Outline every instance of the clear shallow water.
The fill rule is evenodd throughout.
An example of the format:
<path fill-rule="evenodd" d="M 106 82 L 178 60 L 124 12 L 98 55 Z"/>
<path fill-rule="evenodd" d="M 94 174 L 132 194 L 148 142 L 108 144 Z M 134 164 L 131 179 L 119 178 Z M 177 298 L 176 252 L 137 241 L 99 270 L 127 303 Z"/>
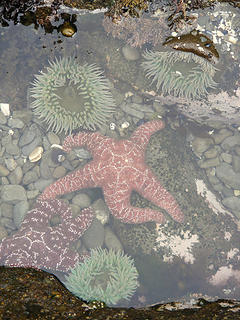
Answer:
<path fill-rule="evenodd" d="M 62 144 L 65 137 L 64 133 L 55 134 L 34 116 L 30 108 L 29 87 L 40 70 L 46 71 L 47 62 L 60 57 L 74 57 L 80 64 L 95 63 L 102 69 L 105 77 L 109 79 L 111 91 L 116 102 L 116 110 L 105 126 L 100 127 L 101 133 L 115 139 L 129 139 L 132 133 L 142 122 L 163 118 L 166 124 L 164 129 L 157 132 L 151 138 L 146 150 L 145 162 L 165 189 L 174 197 L 185 217 L 182 223 L 174 221 L 167 211 L 163 212 L 167 221 L 160 225 L 153 222 L 134 224 L 125 224 L 114 218 L 104 200 L 104 196 L 101 189 L 86 189 L 64 195 L 62 198 L 68 201 L 75 216 L 80 213 L 80 208 L 91 205 L 98 214 L 88 231 L 79 240 L 71 241 L 70 246 L 74 252 L 82 252 L 96 247 L 109 248 L 120 248 L 132 258 L 138 273 L 138 289 L 129 301 L 120 300 L 114 305 L 140 306 L 175 299 L 187 299 L 202 296 L 239 298 L 239 188 L 240 139 L 238 129 L 238 112 L 229 118 L 218 111 L 207 114 L 207 120 L 203 121 L 200 107 L 194 110 L 182 107 L 183 102 L 179 98 L 179 106 L 175 106 L 177 99 L 169 94 L 163 98 L 146 77 L 141 65 L 142 57 L 136 60 L 127 60 L 122 52 L 125 42 L 106 34 L 102 26 L 103 14 L 78 16 L 76 24 L 78 30 L 74 38 L 65 38 L 55 31 L 51 34 L 44 34 L 43 30 L 19 25 L 1 29 L 1 77 L 0 102 L 10 104 L 10 116 L 1 117 L 1 208 L 0 216 L 1 238 L 10 237 L 15 233 L 45 187 L 68 173 L 85 166 L 92 155 L 84 150 L 66 155 L 64 161 L 56 164 L 53 160 L 51 144 Z M 223 91 L 229 95 L 221 98 L 218 105 L 228 113 L 229 100 L 236 111 L 239 105 L 237 100 L 238 70 L 238 50 L 234 47 L 235 58 L 230 58 L 230 54 L 217 45 L 220 55 L 216 80 L 219 84 L 219 90 L 208 91 L 213 95 Z M 133 206 L 161 210 L 143 198 L 133 191 L 131 202 Z M 28 155 L 38 147 L 44 148 L 40 161 L 30 163 Z M 140 55 L 147 49 L 164 50 L 159 43 L 155 48 L 148 45 L 136 49 L 138 53 L 129 51 L 131 56 Z M 56 228 L 62 224 L 61 218 L 55 216 L 45 225 Z M 50 270 L 57 275 L 64 282 L 66 273 Z M 209 105 L 213 110 L 216 106 Z"/>

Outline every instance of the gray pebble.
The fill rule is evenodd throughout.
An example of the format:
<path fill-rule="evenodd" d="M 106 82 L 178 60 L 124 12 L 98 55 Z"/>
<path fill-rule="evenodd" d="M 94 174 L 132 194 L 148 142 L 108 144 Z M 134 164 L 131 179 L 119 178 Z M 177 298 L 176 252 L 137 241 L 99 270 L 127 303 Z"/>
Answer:
<path fill-rule="evenodd" d="M 3 185 L 1 189 L 1 200 L 7 202 L 13 202 L 15 203 L 19 201 L 26 200 L 27 200 L 26 193 L 25 189 L 22 186 L 18 185 Z"/>
<path fill-rule="evenodd" d="M 8 176 L 10 172 L 9 171 L 5 166 L 1 165 L 0 166 L 0 177 L 4 177 Z"/>
<path fill-rule="evenodd" d="M 44 180 L 46 179 L 37 179 L 39 180 L 35 181 L 34 186 L 34 188 L 41 191 L 41 192 L 48 186 L 55 181 L 52 179 Z"/>
<path fill-rule="evenodd" d="M 13 213 L 13 221 L 16 227 L 19 228 L 21 224 L 29 209 L 29 205 L 28 201 L 20 201 L 14 206 Z"/>
<path fill-rule="evenodd" d="M 220 144 L 223 140 L 230 136 L 232 136 L 232 131 L 229 130 L 224 128 L 225 129 L 220 129 L 219 132 L 213 134 L 212 137 L 214 140 L 216 144 Z"/>
<path fill-rule="evenodd" d="M 12 185 L 13 184 L 17 185 L 21 183 L 23 175 L 22 168 L 19 166 L 18 166 L 10 173 L 9 178 L 10 181 Z"/>
<path fill-rule="evenodd" d="M 83 235 L 81 239 L 87 249 L 102 247 L 102 246 L 104 242 L 104 228 L 102 224 L 96 219 L 94 219 L 91 225 L 86 231 Z"/>
<path fill-rule="evenodd" d="M 1 240 L 9 235 L 8 234 L 8 233 L 4 226 L 0 225 L 0 240 Z"/>
<path fill-rule="evenodd" d="M 137 118 L 140 119 L 144 118 L 144 113 L 141 111 L 134 108 L 132 107 L 135 105 L 136 107 L 136 104 L 128 103 L 130 104 L 128 104 L 124 102 L 120 105 L 120 107 L 121 109 L 128 114 Z"/>
<path fill-rule="evenodd" d="M 53 144 L 58 144 L 59 146 L 60 142 L 60 138 L 53 132 L 48 132 L 47 135 L 47 137 L 51 146 Z"/>
<path fill-rule="evenodd" d="M 28 191 L 27 192 L 27 199 L 31 200 L 29 199 L 35 199 L 39 194 L 39 190 L 30 190 Z"/>
<path fill-rule="evenodd" d="M 8 123 L 9 127 L 13 128 L 22 129 L 24 126 L 24 122 L 22 120 L 18 119 L 10 118 L 8 121 Z"/>
<path fill-rule="evenodd" d="M 1 125 L 5 125 L 7 122 L 7 118 L 0 110 L 0 123 Z"/>
<path fill-rule="evenodd" d="M 204 156 L 207 158 L 213 158 L 217 157 L 218 153 L 218 151 L 216 147 L 215 146 L 211 148 L 204 153 Z"/>
<path fill-rule="evenodd" d="M 20 150 L 18 146 L 18 145 L 13 142 L 8 143 L 5 147 L 6 149 L 6 151 L 7 153 L 11 155 L 17 156 L 20 155 Z"/>
<path fill-rule="evenodd" d="M 40 133 L 38 128 L 36 124 L 32 124 L 31 126 L 26 128 L 21 136 L 19 140 L 19 147 L 22 147 L 31 143 L 39 133 Z"/>
<path fill-rule="evenodd" d="M 229 164 L 231 164 L 232 160 L 232 155 L 228 153 L 224 152 L 222 154 L 221 152 L 221 157 L 223 161 Z"/>
<path fill-rule="evenodd" d="M 213 140 L 210 138 L 204 138 L 196 137 L 192 142 L 192 148 L 195 154 L 199 156 L 204 152 L 213 144 Z"/>
<path fill-rule="evenodd" d="M 236 173 L 229 164 L 223 162 L 218 166 L 216 168 L 216 174 L 219 179 L 228 186 L 229 186 L 235 189 L 240 189 L 240 173 Z"/>
<path fill-rule="evenodd" d="M 109 226 L 106 226 L 105 229 L 105 234 L 104 241 L 105 245 L 109 250 L 112 249 L 116 251 L 121 250 L 123 251 L 123 248 L 121 243 L 117 237 L 113 232 Z"/>
<path fill-rule="evenodd" d="M 216 158 L 212 158 L 204 160 L 199 160 L 198 163 L 199 167 L 205 169 L 212 167 L 215 167 L 219 165 L 220 163 L 219 159 L 217 156 Z"/>
<path fill-rule="evenodd" d="M 36 171 L 32 170 L 24 174 L 23 181 L 23 185 L 27 185 L 34 182 L 38 180 L 39 177 Z"/>
<path fill-rule="evenodd" d="M 233 165 L 233 170 L 238 173 L 240 172 L 240 157 L 235 155 L 233 155 L 233 160 L 232 167 Z"/>
<path fill-rule="evenodd" d="M 13 206 L 10 204 L 3 202 L 5 203 L 2 203 L 0 207 L 1 215 L 3 217 L 12 218 L 13 216 Z"/>
<path fill-rule="evenodd" d="M 139 51 L 136 48 L 129 45 L 124 45 L 126 46 L 122 47 L 122 51 L 123 55 L 124 56 L 126 60 L 130 61 L 134 61 L 139 59 L 140 57 Z"/>
<path fill-rule="evenodd" d="M 81 209 L 89 207 L 91 203 L 91 199 L 90 198 L 87 194 L 83 193 L 81 193 L 77 194 L 77 195 L 73 197 L 72 202 L 73 204 L 78 205 Z"/>
<path fill-rule="evenodd" d="M 37 137 L 29 144 L 22 147 L 22 152 L 24 156 L 29 156 L 29 155 L 36 147 L 41 146 L 42 142 L 42 140 L 41 136 L 37 135 L 39 136 L 35 136 Z"/>
<path fill-rule="evenodd" d="M 52 178 L 58 179 L 64 176 L 65 176 L 67 171 L 66 171 L 65 167 L 61 166 L 59 166 L 55 168 L 52 175 L 54 177 Z"/>
<path fill-rule="evenodd" d="M 16 163 L 15 159 L 11 158 L 7 158 L 6 160 L 5 158 L 5 164 L 8 169 L 8 170 L 13 171 L 17 166 L 17 161 Z"/>
<path fill-rule="evenodd" d="M 7 229 L 11 231 L 17 230 L 16 229 L 16 227 L 12 219 L 4 217 L 2 218 L 1 219 L 1 225 L 3 225 Z"/>
<path fill-rule="evenodd" d="M 96 216 L 96 217 L 103 225 L 107 223 L 109 221 L 110 211 L 106 204 L 105 203 L 103 199 L 100 198 L 93 202 L 92 207 L 94 209 Z"/>
<path fill-rule="evenodd" d="M 233 136 L 228 137 L 223 141 L 221 145 L 224 150 L 227 151 L 231 150 L 234 147 L 238 145 L 240 145 L 240 133 L 239 135 L 238 133 Z"/>
<path fill-rule="evenodd" d="M 234 211 L 235 215 L 237 212 L 237 216 L 240 220 L 240 198 L 236 197 L 237 196 L 232 196 L 230 197 L 224 198 L 222 201 L 223 205 L 224 205 Z"/>

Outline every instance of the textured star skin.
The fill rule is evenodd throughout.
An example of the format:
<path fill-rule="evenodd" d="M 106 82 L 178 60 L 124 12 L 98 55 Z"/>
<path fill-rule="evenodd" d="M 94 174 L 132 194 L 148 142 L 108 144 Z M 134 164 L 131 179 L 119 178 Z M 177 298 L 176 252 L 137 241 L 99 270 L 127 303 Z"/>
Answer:
<path fill-rule="evenodd" d="M 68 136 L 63 143 L 63 150 L 69 152 L 72 148 L 85 146 L 92 154 L 93 160 L 87 164 L 82 168 L 75 171 L 58 180 L 46 188 L 39 200 L 54 199 L 58 196 L 84 188 L 99 187 L 103 189 L 105 200 L 113 215 L 117 218 L 126 223 L 141 223 L 149 221 L 154 221 L 161 224 L 165 219 L 163 214 L 159 211 L 153 210 L 149 208 L 141 208 L 133 207 L 130 203 L 130 196 L 133 189 L 149 200 L 163 209 L 176 221 L 182 222 L 184 218 L 183 214 L 174 198 L 160 183 L 145 163 L 145 150 L 150 138 L 153 133 L 164 128 L 164 122 L 159 120 L 148 122 L 138 127 L 129 140 L 117 140 L 104 136 L 97 132 L 91 133 L 81 132 L 74 136 Z"/>
<path fill-rule="evenodd" d="M 80 237 L 91 224 L 93 217 L 92 209 L 83 209 L 78 217 L 73 218 L 70 207 L 61 200 L 56 199 L 45 201 L 37 201 L 35 208 L 29 211 L 21 225 L 20 229 L 11 237 L 4 238 L 0 244 L 0 263 L 7 266 L 44 268 L 66 272 L 78 262 L 84 259 L 86 255 L 80 255 L 69 248 L 69 244 Z M 49 227 L 49 221 L 54 214 L 61 215 L 62 223 L 54 227 Z"/>

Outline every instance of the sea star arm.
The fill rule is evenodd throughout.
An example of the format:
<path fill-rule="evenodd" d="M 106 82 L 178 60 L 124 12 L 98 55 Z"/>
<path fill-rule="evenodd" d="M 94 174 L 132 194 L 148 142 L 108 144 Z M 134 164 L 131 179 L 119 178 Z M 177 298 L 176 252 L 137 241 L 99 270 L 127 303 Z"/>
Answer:
<path fill-rule="evenodd" d="M 101 150 L 108 140 L 110 141 L 110 138 L 107 137 L 97 132 L 92 133 L 82 132 L 81 132 L 75 135 L 70 135 L 66 137 L 63 143 L 63 149 L 66 153 L 67 152 L 71 151 L 74 147 L 85 147 L 91 152 L 94 157 L 100 149 Z"/>
<path fill-rule="evenodd" d="M 136 191 L 143 195 L 143 197 L 144 197 L 158 206 L 163 209 L 170 215 L 171 215 L 174 220 L 181 223 L 184 219 L 184 216 L 176 201 L 172 195 L 166 190 L 154 176 L 152 172 L 149 170 L 145 170 L 142 175 L 142 179 L 143 183 L 141 185 L 140 183 L 135 186 L 136 187 Z M 158 212 L 159 211 L 155 211 L 155 214 L 157 218 Z"/>
<path fill-rule="evenodd" d="M 59 179 L 49 186 L 45 188 L 45 189 L 38 199 L 41 200 L 55 199 L 57 196 L 76 191 L 83 188 L 87 188 L 96 187 L 96 185 L 94 182 L 92 175 L 92 162 L 90 162 L 82 168 L 78 169 L 62 178 Z"/>
<path fill-rule="evenodd" d="M 70 248 L 66 247 L 61 252 L 56 255 L 57 254 L 52 253 L 44 259 L 43 263 L 43 267 L 47 269 L 58 270 L 58 271 L 67 272 L 77 264 L 75 263 L 81 262 L 85 260 L 85 258 L 89 256 L 89 254 L 80 254 L 71 250 Z"/>
<path fill-rule="evenodd" d="M 130 202 L 130 193 L 128 189 L 121 188 L 121 190 L 117 191 L 105 190 L 104 194 L 106 202 L 113 215 L 120 220 L 125 223 L 134 223 L 134 224 L 147 222 L 150 221 L 155 221 L 159 223 L 163 223 L 165 219 L 163 214 L 161 212 L 153 210 L 149 208 L 140 208 L 132 206 Z"/>
<path fill-rule="evenodd" d="M 93 211 L 89 208 L 82 210 L 81 214 L 76 217 L 72 217 L 71 209 L 61 200 L 57 200 L 41 201 L 37 200 L 37 206 L 29 212 L 25 222 L 28 227 L 26 228 L 24 223 L 17 233 L 10 237 L 3 240 L 0 247 L 0 260 L 6 265 L 43 268 L 67 271 L 70 267 L 74 266 L 77 261 L 85 259 L 84 257 L 75 252 L 71 251 L 69 247 L 70 242 L 78 239 L 91 224 L 93 217 Z M 56 227 L 51 227 L 47 224 L 43 226 L 41 223 L 36 224 L 36 219 L 41 222 L 41 216 L 48 216 L 48 222 L 53 214 L 60 214 L 62 219 L 62 223 Z"/>
<path fill-rule="evenodd" d="M 159 120 L 153 120 L 155 121 L 150 121 L 140 126 L 135 130 L 130 139 L 133 142 L 139 146 L 140 149 L 144 151 L 147 145 L 152 134 L 164 128 L 165 125 L 163 121 Z"/>

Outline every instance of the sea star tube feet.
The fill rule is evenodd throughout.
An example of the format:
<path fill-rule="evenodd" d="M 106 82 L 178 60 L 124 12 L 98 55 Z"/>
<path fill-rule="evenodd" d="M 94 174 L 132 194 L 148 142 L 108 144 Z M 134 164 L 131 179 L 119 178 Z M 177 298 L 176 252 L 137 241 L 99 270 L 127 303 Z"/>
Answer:
<path fill-rule="evenodd" d="M 73 172 L 58 180 L 46 188 L 39 199 L 43 200 L 50 199 L 54 199 L 58 196 L 84 188 L 102 187 L 106 203 L 114 216 L 126 223 L 141 223 L 149 221 L 154 221 L 161 224 L 164 220 L 164 215 L 159 211 L 150 209 L 133 207 L 130 203 L 131 192 L 135 190 L 147 199 L 166 211 L 175 220 L 179 222 L 183 222 L 184 216 L 173 196 L 161 185 L 145 162 L 145 150 L 151 136 L 155 132 L 164 128 L 164 122 L 159 119 L 154 121 L 150 121 L 138 127 L 129 139 L 117 140 L 104 136 L 97 132 L 91 133 L 81 132 L 74 136 L 70 135 L 64 141 L 63 146 L 63 150 L 68 152 L 75 147 L 85 147 L 93 154 L 93 160 L 83 167 Z"/>
<path fill-rule="evenodd" d="M 74 267 L 77 262 L 85 259 L 85 255 L 80 255 L 69 248 L 70 243 L 76 240 L 87 230 L 91 223 L 94 215 L 92 209 L 88 208 L 83 210 L 77 217 L 72 217 L 72 213 L 70 208 L 66 203 L 58 199 L 53 200 L 41 201 L 38 200 L 34 208 L 28 212 L 18 231 L 13 235 L 3 239 L 0 245 L 0 263 L 8 266 L 44 268 L 61 271 L 65 272 Z M 49 221 L 54 214 L 60 215 L 62 221 L 59 225 L 52 227 L 49 226 Z"/>

